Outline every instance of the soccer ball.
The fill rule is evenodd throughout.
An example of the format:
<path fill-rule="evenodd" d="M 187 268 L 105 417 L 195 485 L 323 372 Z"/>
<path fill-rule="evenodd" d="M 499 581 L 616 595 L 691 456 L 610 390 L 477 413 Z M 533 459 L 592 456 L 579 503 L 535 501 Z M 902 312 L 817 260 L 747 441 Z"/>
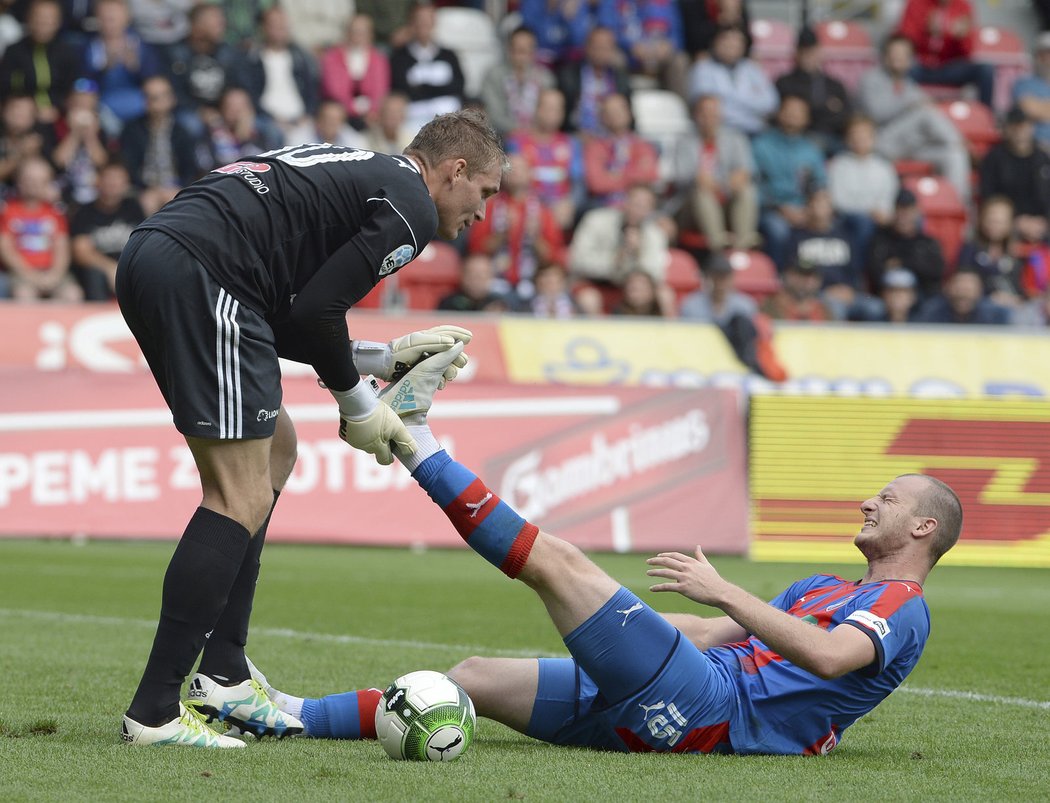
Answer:
<path fill-rule="evenodd" d="M 476 722 L 473 703 L 463 689 L 448 677 L 438 672 L 423 670 L 409 673 L 398 678 L 384 692 L 376 709 L 375 722 L 377 738 L 390 758 L 425 761 L 453 761 L 465 752 L 472 740 Z"/>

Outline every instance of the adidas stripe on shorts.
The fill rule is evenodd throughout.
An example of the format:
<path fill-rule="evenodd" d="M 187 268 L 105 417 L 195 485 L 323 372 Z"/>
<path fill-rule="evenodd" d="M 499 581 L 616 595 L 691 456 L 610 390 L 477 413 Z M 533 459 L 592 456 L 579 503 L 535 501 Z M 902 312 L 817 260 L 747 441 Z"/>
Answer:
<path fill-rule="evenodd" d="M 198 260 L 171 237 L 157 230 L 135 231 L 120 257 L 115 288 L 121 311 L 141 349 L 173 415 L 175 427 L 186 436 L 213 439 L 252 439 L 272 436 L 282 398 L 279 364 L 272 329 L 258 313 L 243 306 L 216 282 Z"/>

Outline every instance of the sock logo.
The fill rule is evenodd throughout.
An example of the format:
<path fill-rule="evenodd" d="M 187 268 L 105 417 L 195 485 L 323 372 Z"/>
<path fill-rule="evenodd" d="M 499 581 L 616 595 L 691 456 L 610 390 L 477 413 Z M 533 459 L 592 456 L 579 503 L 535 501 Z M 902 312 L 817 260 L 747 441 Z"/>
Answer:
<path fill-rule="evenodd" d="M 481 500 L 475 503 L 465 502 L 465 506 L 472 511 L 469 518 L 475 518 L 480 511 L 488 501 L 492 498 L 493 494 L 489 491 Z"/>

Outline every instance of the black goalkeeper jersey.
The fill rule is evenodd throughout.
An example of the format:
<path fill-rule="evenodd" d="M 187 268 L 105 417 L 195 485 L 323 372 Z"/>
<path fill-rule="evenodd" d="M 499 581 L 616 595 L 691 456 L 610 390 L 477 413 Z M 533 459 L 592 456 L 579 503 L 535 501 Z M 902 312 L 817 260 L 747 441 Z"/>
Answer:
<path fill-rule="evenodd" d="M 220 167 L 183 191 L 139 228 L 159 229 L 179 242 L 201 262 L 212 277 L 235 298 L 264 317 L 275 329 L 279 355 L 313 364 L 322 380 L 338 391 L 356 384 L 344 313 L 383 278 L 413 260 L 434 236 L 439 218 L 419 169 L 409 158 L 323 144 L 288 146 Z"/>

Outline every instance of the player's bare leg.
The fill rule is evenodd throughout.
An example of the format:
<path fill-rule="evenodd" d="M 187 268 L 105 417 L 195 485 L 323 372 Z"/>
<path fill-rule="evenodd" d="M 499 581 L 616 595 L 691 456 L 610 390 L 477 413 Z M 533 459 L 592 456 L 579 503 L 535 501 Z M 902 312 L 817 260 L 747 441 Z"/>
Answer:
<path fill-rule="evenodd" d="M 539 678 L 539 667 L 537 659 L 489 658 L 476 656 L 466 659 L 445 673 L 464 688 L 475 705 L 477 715 L 500 722 L 517 731 L 524 733 L 528 728 L 537 694 Z"/>

